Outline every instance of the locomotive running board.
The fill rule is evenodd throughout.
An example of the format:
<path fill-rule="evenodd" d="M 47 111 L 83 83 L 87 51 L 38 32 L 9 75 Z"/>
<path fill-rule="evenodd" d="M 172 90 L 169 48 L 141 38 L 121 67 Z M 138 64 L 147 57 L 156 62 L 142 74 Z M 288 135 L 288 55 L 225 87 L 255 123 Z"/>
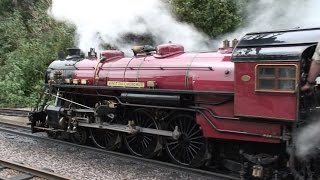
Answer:
<path fill-rule="evenodd" d="M 177 94 L 207 94 L 220 95 L 233 97 L 234 96 L 234 92 L 230 91 L 206 91 L 190 90 L 186 90 L 166 89 L 158 89 L 138 88 L 134 88 L 114 87 L 103 86 L 89 85 L 77 85 L 59 84 L 46 84 L 46 87 L 50 87 L 63 88 L 85 89 L 104 90 L 118 91 L 129 92 L 138 92 L 157 93 Z"/>
<path fill-rule="evenodd" d="M 78 123 L 78 126 L 85 127 L 100 129 L 111 130 L 128 133 L 130 134 L 143 133 L 158 135 L 163 136 L 171 137 L 175 139 L 178 139 L 181 133 L 178 131 L 178 127 L 176 126 L 174 131 L 161 130 L 149 128 L 145 128 L 138 126 L 133 126 L 117 124 L 107 125 L 103 125 L 99 123 L 89 123 L 91 124 L 85 123 Z"/>

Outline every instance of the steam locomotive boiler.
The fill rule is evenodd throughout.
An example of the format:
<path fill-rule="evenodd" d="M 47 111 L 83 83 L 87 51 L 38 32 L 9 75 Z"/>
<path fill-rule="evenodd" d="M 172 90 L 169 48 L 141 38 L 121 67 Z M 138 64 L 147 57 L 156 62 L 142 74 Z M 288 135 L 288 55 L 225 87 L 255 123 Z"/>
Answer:
<path fill-rule="evenodd" d="M 134 57 L 125 57 L 120 50 L 104 50 L 99 59 L 92 48 L 85 59 L 81 57 L 79 49 L 70 49 L 68 58 L 53 61 L 48 68 L 45 76 L 46 88 L 42 102 L 36 110 L 30 114 L 32 132 L 47 131 L 52 138 L 62 133 L 70 134 L 72 140 L 76 143 L 85 144 L 89 139 L 99 148 L 114 150 L 124 147 L 134 155 L 147 158 L 151 158 L 165 154 L 175 163 L 185 166 L 199 167 L 204 166 L 216 167 L 238 174 L 241 178 L 282 179 L 293 177 L 302 179 L 318 177 L 317 158 L 314 157 L 303 163 L 295 154 L 294 134 L 300 128 L 309 123 L 312 114 L 316 113 L 317 105 L 317 91 L 305 93 L 300 92 L 299 87 L 306 79 L 312 55 L 320 35 L 320 28 L 248 33 L 239 42 L 233 41 L 231 48 L 226 40 L 223 47 L 215 52 L 192 53 L 184 52 L 183 46 L 171 43 L 160 45 L 155 48 L 148 46 L 134 47 Z M 56 100 L 50 102 L 50 96 Z"/>

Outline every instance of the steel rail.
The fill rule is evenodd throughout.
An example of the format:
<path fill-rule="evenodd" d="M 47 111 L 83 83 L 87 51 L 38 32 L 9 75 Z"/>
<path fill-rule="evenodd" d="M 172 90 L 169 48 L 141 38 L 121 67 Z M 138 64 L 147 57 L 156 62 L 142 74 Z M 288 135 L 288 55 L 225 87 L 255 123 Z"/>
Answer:
<path fill-rule="evenodd" d="M 7 128 L 0 127 L 0 131 L 8 133 L 13 133 L 13 134 L 45 141 L 61 144 L 68 146 L 71 146 L 79 148 L 86 150 L 92 151 L 121 158 L 129 160 L 133 160 L 143 162 L 141 163 L 146 163 L 159 168 L 165 168 L 169 170 L 176 170 L 189 173 L 195 175 L 202 176 L 205 178 L 222 178 L 228 180 L 240 180 L 240 178 L 238 177 L 233 176 L 224 174 L 201 169 L 197 169 L 178 165 L 166 162 L 150 159 L 141 158 L 136 156 L 131 155 L 113 151 L 109 151 L 102 149 L 97 148 L 88 146 L 75 144 L 70 142 L 55 139 L 51 139 L 47 137 L 39 136 L 34 135 L 34 134 L 16 131 L 11 129 Z M 15 127 L 14 123 L 12 126 Z M 1 122 L 0 125 L 1 127 Z"/>
<path fill-rule="evenodd" d="M 0 115 L 11 116 L 26 117 L 28 117 L 28 112 L 29 114 L 30 110 L 22 110 L 16 109 L 4 108 L 0 108 Z"/>
<path fill-rule="evenodd" d="M 28 166 L 10 161 L 2 159 L 0 159 L 0 167 L 1 165 L 3 169 L 7 168 L 11 169 L 16 170 L 23 173 L 22 175 L 33 175 L 30 177 L 38 177 L 51 180 L 67 180 L 71 179 L 71 178 L 59 175 L 53 172 L 46 171 L 44 170 L 38 169 Z M 0 177 L 0 179 L 10 179 L 8 178 Z M 18 176 L 22 176 L 19 173 Z M 29 178 L 24 178 L 27 179 Z"/>

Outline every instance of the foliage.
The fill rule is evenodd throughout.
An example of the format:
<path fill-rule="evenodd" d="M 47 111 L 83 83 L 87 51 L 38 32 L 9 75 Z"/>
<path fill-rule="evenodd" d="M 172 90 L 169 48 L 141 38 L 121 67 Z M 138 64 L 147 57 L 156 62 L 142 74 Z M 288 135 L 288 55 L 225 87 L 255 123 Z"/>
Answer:
<path fill-rule="evenodd" d="M 171 5 L 173 13 L 177 16 L 178 19 L 185 22 L 193 24 L 197 28 L 201 30 L 207 34 L 211 37 L 215 37 L 223 33 L 229 32 L 242 25 L 243 21 L 243 9 L 238 7 L 242 7 L 247 0 L 185 0 L 170 0 L 169 3 Z"/>
<path fill-rule="evenodd" d="M 8 8 L 0 14 L 0 86 L 0 105 L 12 106 L 17 107 L 27 106 L 34 103 L 41 89 L 45 70 L 51 61 L 56 57 L 55 53 L 73 45 L 74 29 L 61 23 L 55 22 L 52 18 L 47 15 L 47 10 L 50 4 L 50 1 L 29 1 L 31 0 L 20 1 L 16 4 L 8 1 L 9 0 L 0 0 L 0 7 L 5 2 Z"/>

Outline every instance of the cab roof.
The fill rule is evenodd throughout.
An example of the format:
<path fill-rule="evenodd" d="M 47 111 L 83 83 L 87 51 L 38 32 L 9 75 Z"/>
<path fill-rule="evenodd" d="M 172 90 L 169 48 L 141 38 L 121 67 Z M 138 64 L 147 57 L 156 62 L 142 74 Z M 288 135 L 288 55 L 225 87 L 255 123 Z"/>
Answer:
<path fill-rule="evenodd" d="M 299 61 L 303 52 L 309 47 L 315 45 L 320 39 L 320 28 L 311 28 L 307 29 L 299 29 L 285 30 L 262 32 L 255 32 L 246 34 L 239 42 L 236 47 L 233 53 L 232 57 L 232 61 L 236 62 L 239 61 L 269 61 Z"/>

